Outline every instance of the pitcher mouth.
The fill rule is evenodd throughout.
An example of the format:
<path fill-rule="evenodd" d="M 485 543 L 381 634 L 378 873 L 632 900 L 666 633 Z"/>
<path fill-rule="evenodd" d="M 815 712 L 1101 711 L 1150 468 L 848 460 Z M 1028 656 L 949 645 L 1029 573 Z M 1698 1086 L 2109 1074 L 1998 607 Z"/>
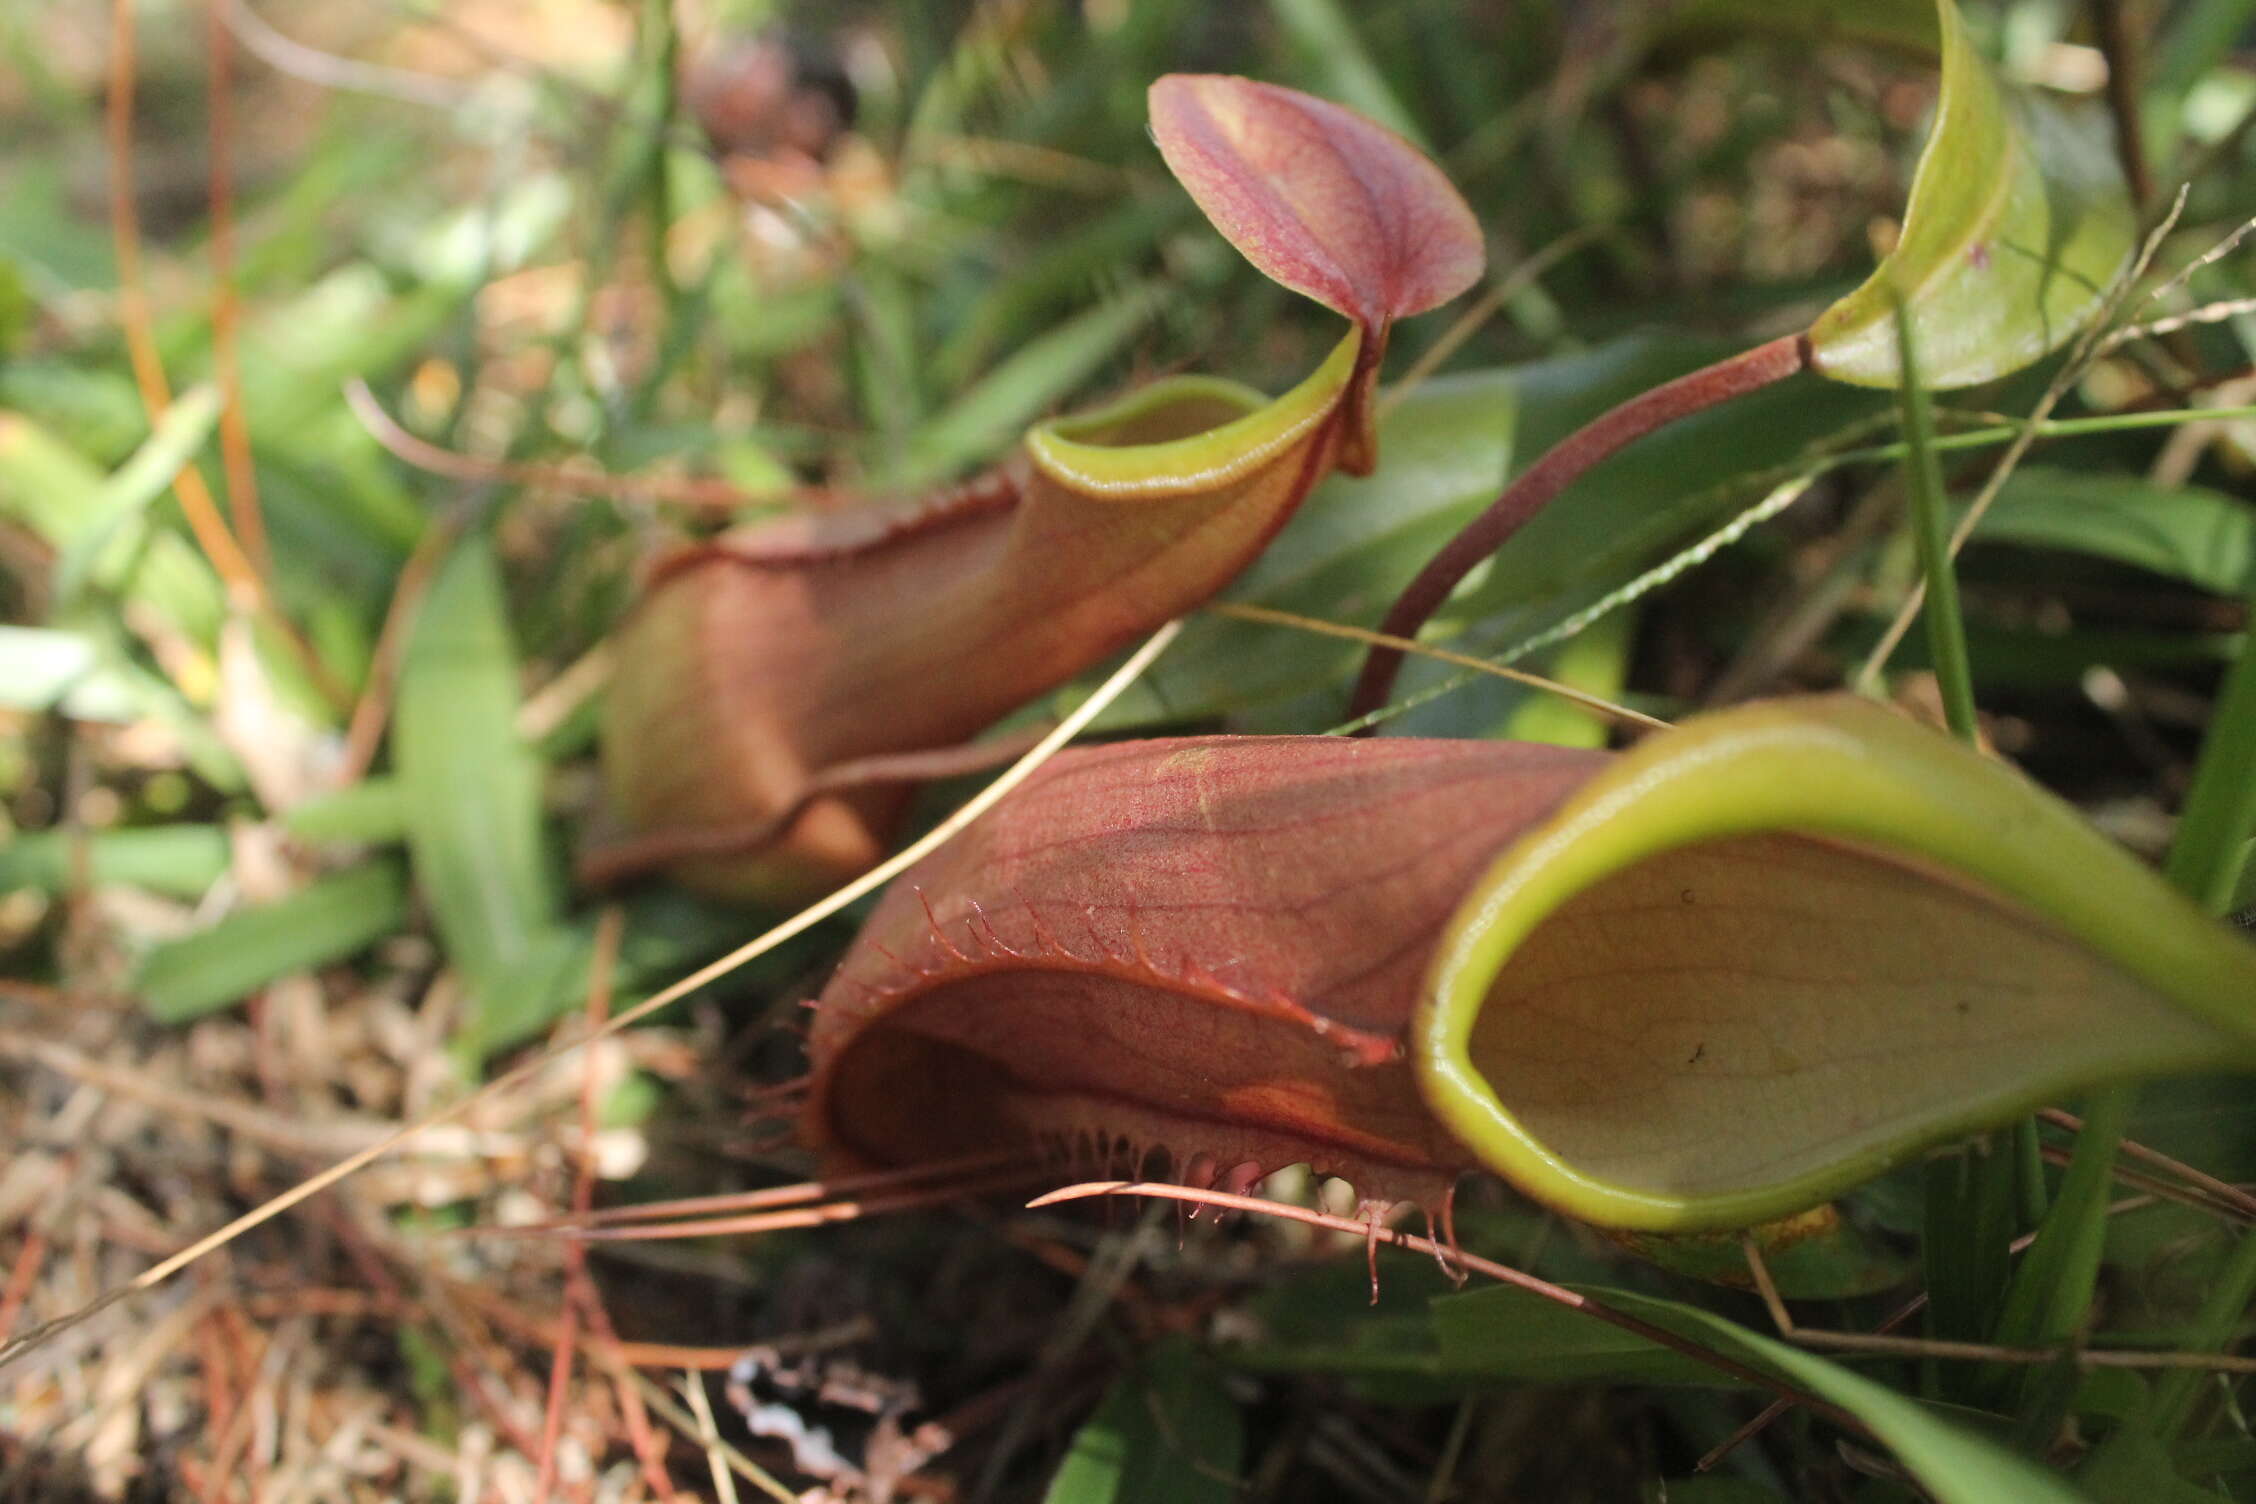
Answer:
<path fill-rule="evenodd" d="M 1094 411 L 1051 420 L 1028 433 L 1025 448 L 1036 467 L 1059 483 L 1090 497 L 1130 500 L 1173 496 L 1225 484 L 1259 470 L 1336 415 L 1359 379 L 1364 331 L 1351 327 L 1314 373 L 1274 401 L 1239 383 L 1202 375 L 1164 379 Z"/>

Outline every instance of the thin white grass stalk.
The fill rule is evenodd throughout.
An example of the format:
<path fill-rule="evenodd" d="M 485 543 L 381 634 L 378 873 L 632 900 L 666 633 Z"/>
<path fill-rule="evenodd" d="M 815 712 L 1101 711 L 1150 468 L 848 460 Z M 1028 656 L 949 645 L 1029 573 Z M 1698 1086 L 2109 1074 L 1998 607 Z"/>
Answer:
<path fill-rule="evenodd" d="M 1724 548 L 1738 541 L 1756 526 L 1783 513 L 1805 495 L 1820 474 L 1809 469 L 1786 480 L 1722 528 L 1551 627 L 1514 646 L 1501 660 L 1509 662 L 1576 636 L 1603 617 L 1631 603 L 1707 561 Z"/>
<path fill-rule="evenodd" d="M 2252 218 L 2238 227 L 2221 241 L 2191 261 L 2177 273 L 2154 289 L 2141 303 L 2142 308 L 2181 288 L 2188 286 L 2195 275 L 2233 252 L 2256 230 L 2256 218 Z M 2186 190 L 2181 188 L 2180 198 L 2181 204 Z"/>
<path fill-rule="evenodd" d="M 2132 341 L 2166 335 L 2196 326 L 2223 322 L 2256 312 L 2256 296 L 2215 302 L 2143 324 L 2124 326 L 2109 337 L 2102 349 L 2110 351 Z"/>
<path fill-rule="evenodd" d="M 606 1366 L 614 1378 L 634 1390 L 652 1410 L 684 1437 L 697 1439 L 696 1420 L 666 1389 L 632 1366 L 619 1363 Z M 736 1475 L 759 1488 L 778 1504 L 800 1504 L 801 1496 L 786 1488 L 727 1441 L 716 1437 L 707 1450 L 710 1455 L 719 1455 Z M 476 1497 L 463 1491 L 463 1497 Z"/>
<path fill-rule="evenodd" d="M 998 803 L 1083 730 L 1148 669 L 1180 632 L 1180 621 L 1164 624 L 1088 698 L 1022 757 L 926 835 L 875 868 L 744 945 L 611 1018 L 602 1028 L 555 1046 L 458 1101 L 433 1112 L 305 1180 L 76 1311 L 37 1327 L 0 1349 L 0 1371 L 31 1348 L 127 1296 L 153 1288 L 244 1233 L 313 1197 L 428 1130 L 467 1115 L 474 1107 L 523 1082 L 554 1061 L 616 1033 L 762 955 L 873 892 L 941 846 Z"/>
<path fill-rule="evenodd" d="M 719 1504 L 740 1504 L 731 1470 L 719 1450 L 721 1437 L 700 1375 L 686 1371 L 680 1383 L 680 1391 L 689 1405 L 695 1421 L 698 1439 L 705 1451 Z"/>
<path fill-rule="evenodd" d="M 1272 608 L 1240 603 L 1218 603 L 1207 608 L 1211 613 L 1251 622 L 1288 627 L 1318 635 L 1381 646 L 1463 668 L 1475 673 L 1503 678 L 1557 696 L 1641 730 L 1666 730 L 1670 723 L 1558 681 L 1476 657 L 1433 646 L 1404 637 Z"/>

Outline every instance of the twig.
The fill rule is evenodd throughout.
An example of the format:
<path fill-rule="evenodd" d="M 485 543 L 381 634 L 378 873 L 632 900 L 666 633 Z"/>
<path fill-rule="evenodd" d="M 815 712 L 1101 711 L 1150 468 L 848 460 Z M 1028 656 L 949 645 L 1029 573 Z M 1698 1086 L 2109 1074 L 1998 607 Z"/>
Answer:
<path fill-rule="evenodd" d="M 302 44 L 277 31 L 252 10 L 247 0 L 218 0 L 229 28 L 248 50 L 278 71 L 328 89 L 375 95 L 430 108 L 451 109 L 467 100 L 471 91 L 464 85 L 433 75 L 333 55 Z"/>
<path fill-rule="evenodd" d="M 535 1497 L 545 1503 L 555 1481 L 556 1456 L 578 1333 L 579 1307 L 568 1299 L 562 1313 L 552 1362 Z M 611 1009 L 613 975 L 622 937 L 624 911 L 612 904 L 599 917 L 590 960 L 585 1013 L 586 1025 L 591 1032 L 601 1027 Z M 596 1175 L 595 1143 L 597 1122 L 595 1054 L 585 1054 L 579 1119 L 580 1150 L 571 1203 L 573 1216 L 585 1217 L 591 1209 Z M 565 1276 L 568 1282 L 585 1270 L 586 1248 L 575 1241 L 564 1248 Z"/>
<path fill-rule="evenodd" d="M 739 1450 L 716 1436 L 707 1451 L 718 1453 L 737 1476 L 751 1482 L 781 1504 L 800 1504 L 799 1498 L 751 1461 Z M 700 1440 L 695 1419 L 669 1396 L 662 1387 L 630 1369 L 622 1371 L 624 1378 L 637 1389 L 648 1404 L 685 1436 Z"/>
<path fill-rule="evenodd" d="M 1779 1399 L 1771 1402 L 1730 1436 L 1702 1456 L 1694 1465 L 1693 1472 L 1700 1475 L 1709 1472 L 1740 1446 L 1751 1440 L 1797 1405 L 1794 1401 Z M 1893 1331 L 1916 1316 L 1928 1304 L 1928 1294 L 1921 1292 L 1905 1302 L 1880 1322 L 1874 1330 L 1884 1333 Z M 2021 1242 L 2024 1246 L 2029 1239 L 2025 1237 Z"/>
<path fill-rule="evenodd" d="M 2140 1200 L 2148 1204 L 2170 1202 L 2222 1220 L 2246 1223 L 2250 1219 L 2234 1208 L 2167 1180 L 2116 1164 L 2113 1168 L 2111 1178 L 2120 1184 L 2140 1192 Z M 2073 1162 L 2070 1151 L 2055 1145 L 2043 1145 L 2040 1150 L 2042 1161 L 2063 1168 Z"/>
<path fill-rule="evenodd" d="M 2256 296 L 2215 302 L 2175 315 L 2119 329 L 2104 342 L 2102 351 L 2111 351 L 2131 341 L 2171 334 L 2190 327 L 2227 321 L 2256 311 Z"/>
<path fill-rule="evenodd" d="M 529 743 L 539 743 L 563 725 L 569 716 L 608 683 L 613 667 L 612 641 L 604 638 L 559 673 L 526 697 L 520 706 L 514 724 L 518 737 Z"/>
<path fill-rule="evenodd" d="M 1695 1463 L 1694 1472 L 1699 1475 L 1710 1471 L 1739 1446 L 1755 1437 L 1794 1406 L 1792 1402 L 1782 1400 L 1774 1402 Z M 1884 1334 L 1896 1330 L 1923 1311 L 1929 1303 L 1929 1294 L 1921 1290 L 1876 1325 L 1874 1332 Z M 2136 1197 L 2115 1203 L 2108 1209 L 2111 1217 L 2150 1204 L 2148 1197 Z M 2022 1254 L 2036 1239 L 2033 1231 L 2018 1236 L 2008 1246 L 2008 1256 Z M 1759 1250 L 1742 1243 L 1752 1271 L 1762 1264 Z M 1758 1283 L 1769 1283 L 1767 1267 L 1755 1274 Z M 1772 1307 L 1775 1322 L 1777 1301 L 1773 1298 L 1765 1302 Z"/>
<path fill-rule="evenodd" d="M 247 1139 L 285 1152 L 303 1155 L 333 1153 L 348 1145 L 358 1147 L 384 1131 L 380 1120 L 353 1118 L 313 1122 L 263 1109 L 227 1096 L 189 1091 L 167 1085 L 128 1068 L 99 1061 L 53 1040 L 0 1029 L 0 1055 L 32 1061 L 69 1079 L 85 1083 L 169 1113 L 213 1122 Z"/>
<path fill-rule="evenodd" d="M 694 1214 L 755 1211 L 824 1201 L 852 1194 L 903 1187 L 932 1179 L 959 1176 L 1012 1163 L 1019 1157 L 1007 1152 L 991 1152 L 894 1169 L 878 1170 L 745 1192 L 732 1192 L 615 1207 L 542 1222 L 496 1227 L 481 1226 L 450 1230 L 445 1236 L 549 1234 Z"/>
<path fill-rule="evenodd" d="M 2160 1168 L 2232 1207 L 2244 1217 L 2256 1220 L 2256 1195 L 2143 1144 L 2127 1138 L 2120 1144 L 2123 1154 Z M 2070 1132 L 2082 1132 L 2083 1121 L 2074 1114 L 2058 1109 L 2039 1110 L 2038 1117 Z"/>
<path fill-rule="evenodd" d="M 0 1346 L 0 1373 L 30 1349 L 121 1301 L 159 1285 L 237 1237 L 317 1195 L 427 1130 L 457 1119 L 528 1080 L 553 1061 L 633 1025 L 850 906 L 945 844 L 1026 780 L 1126 691 L 1178 636 L 1180 621 L 1163 625 L 1046 738 L 930 832 L 882 864 L 742 946 L 611 1017 L 599 1031 L 549 1051 L 499 1075 L 474 1092 L 403 1127 L 280 1194 L 90 1302 Z"/>
<path fill-rule="evenodd" d="M 610 1377 L 631 1443 L 646 1481 L 654 1495 L 665 1504 L 670 1504 L 678 1497 L 665 1464 L 665 1449 L 651 1428 L 641 1392 L 626 1375 L 624 1347 L 583 1264 L 568 1285 L 568 1293 L 581 1304 L 590 1330 L 592 1356 Z M 739 1354 L 731 1348 L 725 1352 L 731 1363 Z M 653 1366 L 682 1367 L 687 1365 L 676 1362 Z"/>
<path fill-rule="evenodd" d="M 210 251 L 214 284 L 212 319 L 214 377 L 222 397 L 219 431 L 229 510 L 247 556 L 263 577 L 272 569 L 242 393 L 238 339 L 241 311 L 240 291 L 236 278 L 234 171 L 233 37 L 225 19 L 230 0 L 206 0 L 208 89 Z"/>
<path fill-rule="evenodd" d="M 2140 1369 L 2191 1369 L 2256 1375 L 2256 1358 L 2241 1358 L 2197 1352 L 2096 1349 L 2074 1344 L 2058 1347 L 2014 1347 L 1931 1338 L 1898 1337 L 1882 1333 L 1847 1332 L 1798 1327 L 1778 1295 L 1759 1252 L 1750 1239 L 1741 1244 L 1770 1314 L 1783 1339 L 1805 1347 L 1926 1358 L 2048 1366 L 2066 1359 L 2083 1366 Z M 2016 1251 L 2034 1240 L 2034 1233 L 2016 1240 Z"/>
<path fill-rule="evenodd" d="M 740 1215 L 590 1228 L 565 1229 L 553 1235 L 579 1242 L 635 1242 L 768 1233 L 859 1220 L 863 1217 L 942 1205 L 968 1197 L 1017 1188 L 1042 1177 L 1039 1168 L 1030 1164 L 1022 1164 L 987 1175 L 971 1177 L 887 1196 L 837 1200 L 804 1207 Z"/>
<path fill-rule="evenodd" d="M 106 119 L 110 177 L 109 196 L 113 249 L 117 264 L 119 321 L 142 406 L 153 428 L 171 405 L 172 394 L 155 338 L 141 255 L 142 244 L 132 178 L 136 62 L 134 0 L 112 0 L 111 52 Z M 328 669 L 274 603 L 263 578 L 233 534 L 192 459 L 171 480 L 189 529 L 235 604 L 265 617 L 326 699 L 343 709 L 345 696 Z"/>
<path fill-rule="evenodd" d="M 4 1340 L 12 1329 L 36 1282 L 49 1246 L 48 1231 L 42 1223 L 35 1220 L 27 1226 L 25 1236 L 5 1284 L 0 1286 L 0 1340 Z"/>
<path fill-rule="evenodd" d="M 2239 226 L 2222 240 L 2191 260 L 2176 273 L 2159 285 L 2141 301 L 2142 308 L 2189 284 L 2195 275 L 2234 252 L 2252 234 L 2256 234 L 2256 217 Z"/>
<path fill-rule="evenodd" d="M 700 1377 L 694 1374 L 685 1374 L 680 1384 L 680 1390 L 688 1402 L 695 1419 L 697 1438 L 705 1449 L 719 1504 L 739 1504 L 734 1478 L 719 1450 L 721 1439 L 704 1385 Z"/>

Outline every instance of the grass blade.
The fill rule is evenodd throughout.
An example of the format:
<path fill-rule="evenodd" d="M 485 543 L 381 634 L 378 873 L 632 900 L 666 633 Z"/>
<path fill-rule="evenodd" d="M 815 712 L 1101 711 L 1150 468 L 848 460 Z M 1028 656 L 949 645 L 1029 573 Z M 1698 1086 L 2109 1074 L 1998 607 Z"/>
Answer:
<path fill-rule="evenodd" d="M 403 926 L 408 915 L 405 877 L 396 863 L 369 864 L 320 881 L 282 900 L 233 912 L 207 929 L 157 946 L 146 956 L 135 987 L 149 1016 L 160 1023 L 179 1024 L 240 1000 L 276 978 L 339 961 Z"/>

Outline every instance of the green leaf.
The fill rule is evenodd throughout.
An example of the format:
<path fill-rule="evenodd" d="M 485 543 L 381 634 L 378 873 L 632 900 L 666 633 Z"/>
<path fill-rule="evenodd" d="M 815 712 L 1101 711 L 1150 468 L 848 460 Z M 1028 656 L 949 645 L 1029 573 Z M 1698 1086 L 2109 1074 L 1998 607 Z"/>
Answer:
<path fill-rule="evenodd" d="M 1665 1480 L 1664 1493 L 1653 1496 L 1670 1504 L 1784 1504 L 1788 1497 L 1765 1486 L 1745 1479 L 1711 1474 Z"/>
<path fill-rule="evenodd" d="M 2256 583 L 2256 511 L 2232 496 L 2195 486 L 2160 486 L 2136 476 L 2025 466 L 2016 471 L 1974 533 L 1976 541 L 2066 550 L 2145 569 L 2220 594 L 2240 595 Z"/>
<path fill-rule="evenodd" d="M 1546 1384 L 1621 1383 L 1736 1387 L 1736 1381 L 1711 1366 L 1516 1286 L 1497 1288 L 1435 1298 L 1430 1311 L 1432 1330 L 1448 1372 L 1459 1378 Z M 1610 1301 L 1615 1291 L 1590 1292 Z"/>
<path fill-rule="evenodd" d="M 2076 1469 L 2076 1483 L 2096 1504 L 2224 1504 L 2228 1497 L 2189 1483 L 2180 1473 L 2168 1446 L 2146 1425 L 2135 1420 L 2119 1427 Z"/>
<path fill-rule="evenodd" d="M 0 844 L 0 893 L 28 889 L 58 894 L 70 888 L 78 861 L 73 850 L 81 841 L 88 845 L 86 875 L 91 884 L 137 887 L 180 899 L 199 899 L 229 867 L 231 854 L 226 831 L 211 825 L 175 824 L 150 827 L 84 832 L 52 830 L 18 834 Z"/>
<path fill-rule="evenodd" d="M 2232 54 L 2256 15 L 2256 0 L 2190 0 L 2175 10 L 2170 28 L 2154 53 L 2145 111 L 2154 148 L 2164 150 L 2176 145 L 2193 124 L 2186 107 L 2195 93 Z"/>
<path fill-rule="evenodd" d="M 1937 1339 L 1976 1342 L 1992 1341 L 2012 1269 L 2008 1247 L 2014 1235 L 2015 1194 L 2018 1169 L 2015 1157 L 1997 1136 L 1977 1139 L 1958 1152 L 1937 1155 L 1924 1166 L 1927 1201 L 1921 1244 L 1929 1297 L 1925 1328 Z M 1942 1365 L 1930 1393 L 1973 1403 L 1984 1396 L 1985 1372 L 1965 1365 Z"/>
<path fill-rule="evenodd" d="M 0 255 L 0 358 L 11 354 L 29 326 L 34 312 L 34 304 L 18 262 Z"/>
<path fill-rule="evenodd" d="M 958 327 L 932 359 L 934 378 L 945 391 L 965 388 L 998 347 L 1021 342 L 1041 326 L 1034 322 L 1052 308 L 1083 304 L 1117 282 L 1122 268 L 1144 264 L 1161 236 L 1189 214 L 1190 204 L 1171 195 L 1153 199 L 1131 198 L 1112 211 L 1058 239 L 1027 248 L 1030 258 L 1004 267 L 1001 275 L 988 281 Z"/>
<path fill-rule="evenodd" d="M 403 657 L 392 741 L 397 780 L 406 805 L 408 842 L 416 880 L 449 955 L 472 986 L 471 1032 L 494 1003 L 487 988 L 529 957 L 556 920 L 557 893 L 543 839 L 539 764 L 514 730 L 519 697 L 517 652 L 506 619 L 500 574 L 489 543 L 474 536 L 463 540 L 439 569 L 418 614 Z"/>
<path fill-rule="evenodd" d="M 277 902 L 235 911 L 204 930 L 153 947 L 142 964 L 134 986 L 147 1013 L 159 1023 L 181 1023 L 237 1001 L 279 977 L 339 961 L 400 928 L 408 916 L 405 877 L 396 863 L 369 864 L 320 881 Z"/>
<path fill-rule="evenodd" d="M 1185 1341 L 1161 1344 L 1112 1386 L 1096 1411 L 1081 1428 L 1044 1496 L 1045 1504 L 1224 1504 L 1236 1498 L 1243 1442 L 1240 1418 L 1215 1366 Z"/>
<path fill-rule="evenodd" d="M 134 719 L 139 703 L 130 686 L 101 670 L 101 644 L 80 632 L 0 626 L 0 707 L 15 711 L 43 712 L 60 706 L 71 719 L 118 722 Z"/>
<path fill-rule="evenodd" d="M 1484 1305 L 1473 1320 L 1443 1319 L 1435 1302 L 1456 1292 L 1429 1257 L 1382 1248 L 1377 1306 L 1367 1305 L 1367 1277 L 1361 1260 L 1338 1260 L 1285 1277 L 1256 1297 L 1248 1312 L 1261 1336 L 1222 1347 L 1217 1356 L 1232 1366 L 1262 1373 L 1322 1374 L 1351 1381 L 1358 1392 L 1382 1404 L 1433 1404 L 1475 1389 L 1507 1384 L 1619 1383 L 1714 1389 L 1739 1387 L 1714 1367 L 1655 1346 L 1536 1296 Z M 1506 1240 L 1493 1229 L 1479 1240 L 1483 1246 L 1523 1245 L 1539 1216 L 1529 1212 Z M 1608 1265 L 1596 1256 L 1573 1261 L 1590 1275 Z"/>
<path fill-rule="evenodd" d="M 1895 386 L 1899 379 L 1893 313 L 1899 298 L 1914 321 L 1928 385 L 1940 390 L 1976 385 L 2026 366 L 2067 341 L 2091 319 L 2135 248 L 2136 218 L 2114 154 L 2096 116 L 2077 118 L 2050 102 L 2005 88 L 1981 56 L 1952 0 L 1936 0 L 1942 35 L 1942 83 L 1934 125 L 1916 173 L 1898 245 L 1865 284 L 1828 310 L 1810 329 L 1813 366 L 1831 378 L 1860 385 Z"/>
<path fill-rule="evenodd" d="M 1030 342 L 917 429 L 909 442 L 899 484 L 912 485 L 938 481 L 1002 451 L 1031 423 L 1082 386 L 1164 307 L 1170 296 L 1168 288 L 1142 284 L 1109 299 Z"/>
<path fill-rule="evenodd" d="M 1661 13 L 1661 40 L 1718 33 L 1768 32 L 1808 44 L 1840 41 L 1880 45 L 1931 58 L 1938 46 L 1937 18 L 1932 0 L 1829 0 L 1822 4 L 1782 4 L 1775 0 L 1680 0 Z"/>
<path fill-rule="evenodd" d="M 199 643 L 211 642 L 224 608 L 218 580 L 191 541 L 168 528 L 149 535 L 139 525 L 172 476 L 166 465 L 210 418 L 209 406 L 184 400 L 172 409 L 178 423 L 161 449 L 154 439 L 114 474 L 107 474 L 43 426 L 17 415 L 0 412 L 0 516 L 25 526 L 69 560 L 83 584 L 87 570 L 103 587 L 123 589 L 128 597 Z M 64 597 L 62 567 L 58 563 L 55 595 Z"/>
<path fill-rule="evenodd" d="M 1668 1234 L 1615 1233 L 1615 1239 L 1633 1252 L 1676 1273 L 1737 1288 L 1752 1288 L 1753 1283 L 1742 1239 L 1752 1236 L 1777 1290 L 1787 1299 L 1843 1299 L 1898 1287 L 1912 1270 L 1908 1260 L 1842 1217 L 1835 1206 L 1825 1205 L 1749 1229 Z"/>
<path fill-rule="evenodd" d="M 88 514 L 72 521 L 69 540 L 55 566 L 52 589 L 59 600 L 68 602 L 90 583 L 116 584 L 123 550 L 113 547 L 158 498 L 167 493 L 177 475 L 193 458 L 216 426 L 220 405 L 216 390 L 207 386 L 187 392 L 167 410 L 146 443 L 106 482 Z"/>
<path fill-rule="evenodd" d="M 1270 10 L 1306 68 L 1310 69 L 1323 93 L 1381 124 L 1429 153 L 1433 147 L 1364 47 L 1346 10 L 1335 0 L 1270 0 Z"/>
<path fill-rule="evenodd" d="M 303 840 L 346 842 L 371 845 L 396 843 L 408 839 L 409 809 L 405 791 L 397 779 L 371 776 L 344 788 L 307 798 L 283 813 L 281 823 L 290 834 Z"/>
<path fill-rule="evenodd" d="M 1771 1372 L 1841 1407 L 1861 1420 L 1941 1504 L 2081 1504 L 2081 1496 L 2056 1475 L 1941 1417 L 1937 1412 L 1839 1364 L 1751 1332 L 1718 1315 L 1686 1305 L 1622 1290 L 1587 1290 L 1592 1297 L 1746 1363 Z M 1436 1302 L 1436 1323 L 1473 1324 L 1476 1332 L 1489 1307 L 1516 1305 L 1523 1292 L 1505 1289 L 1484 1289 Z"/>

